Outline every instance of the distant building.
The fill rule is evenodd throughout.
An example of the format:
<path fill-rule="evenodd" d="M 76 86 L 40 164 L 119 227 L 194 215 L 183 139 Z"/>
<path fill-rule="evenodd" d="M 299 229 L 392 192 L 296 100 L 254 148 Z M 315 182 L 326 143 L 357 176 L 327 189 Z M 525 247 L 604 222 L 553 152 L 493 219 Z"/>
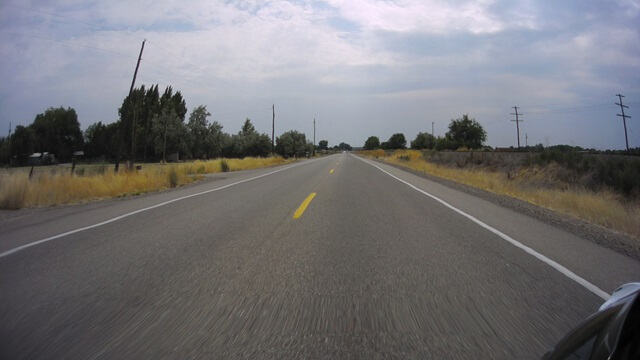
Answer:
<path fill-rule="evenodd" d="M 29 156 L 27 161 L 27 165 L 31 166 L 46 165 L 56 164 L 58 162 L 55 158 L 54 154 L 50 154 L 49 152 L 44 152 L 42 153 L 34 153 Z"/>

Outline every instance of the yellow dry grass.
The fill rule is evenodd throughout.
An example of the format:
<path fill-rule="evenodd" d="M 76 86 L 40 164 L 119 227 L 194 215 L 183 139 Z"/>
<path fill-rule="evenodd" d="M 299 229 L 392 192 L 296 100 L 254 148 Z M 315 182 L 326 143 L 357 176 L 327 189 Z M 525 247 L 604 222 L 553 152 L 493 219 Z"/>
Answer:
<path fill-rule="evenodd" d="M 142 170 L 128 172 L 124 171 L 114 174 L 110 165 L 106 171 L 98 166 L 77 166 L 75 175 L 71 175 L 69 171 L 59 172 L 40 172 L 35 174 L 30 181 L 28 171 L 0 171 L 0 209 L 17 209 L 27 207 L 46 206 L 76 203 L 94 200 L 138 194 L 184 185 L 202 178 L 202 174 L 222 172 L 221 162 L 226 161 L 230 171 L 253 169 L 282 164 L 290 161 L 279 157 L 268 158 L 221 159 L 206 161 L 198 161 L 166 165 L 152 164 L 144 164 Z"/>
<path fill-rule="evenodd" d="M 551 185 L 547 188 L 533 187 L 527 185 L 532 176 L 545 177 L 545 171 L 554 171 L 553 166 L 548 169 L 523 169 L 518 173 L 509 175 L 505 173 L 474 169 L 473 170 L 452 168 L 427 162 L 420 151 L 410 150 L 394 151 L 390 154 L 381 154 L 380 152 L 366 151 L 360 153 L 366 157 L 382 159 L 387 162 L 485 190 L 498 194 L 510 196 L 533 204 L 577 217 L 587 221 L 635 236 L 640 238 L 640 204 L 621 201 L 619 196 L 610 191 L 593 192 L 580 189 L 573 189 L 566 184 Z"/>

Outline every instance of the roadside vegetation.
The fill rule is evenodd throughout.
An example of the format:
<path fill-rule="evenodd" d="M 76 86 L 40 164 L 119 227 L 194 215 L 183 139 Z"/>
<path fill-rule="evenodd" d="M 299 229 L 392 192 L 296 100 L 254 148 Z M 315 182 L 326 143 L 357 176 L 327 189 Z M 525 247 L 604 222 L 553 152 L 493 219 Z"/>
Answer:
<path fill-rule="evenodd" d="M 16 209 L 28 207 L 66 204 L 138 194 L 185 185 L 202 178 L 204 174 L 251 169 L 280 164 L 319 153 L 325 154 L 351 148 L 348 144 L 342 143 L 331 148 L 327 140 L 321 140 L 317 146 L 307 139 L 307 135 L 294 130 L 286 131 L 274 139 L 268 134 L 258 132 L 249 117 L 238 122 L 239 132 L 230 134 L 223 131 L 223 126 L 217 121 L 210 121 L 211 114 L 205 105 L 194 106 L 189 116 L 186 102 L 181 93 L 169 86 L 162 92 L 157 85 L 141 85 L 124 98 L 121 107 L 117 109 L 118 120 L 104 125 L 101 121 L 91 124 L 82 132 L 76 110 L 70 107 L 49 108 L 37 115 L 30 125 L 19 125 L 6 137 L 0 137 L 0 163 L 6 169 L 0 169 L 0 209 Z"/>
<path fill-rule="evenodd" d="M 278 156 L 263 158 L 221 159 L 171 164 L 167 165 L 155 164 L 144 164 L 141 170 L 114 173 L 111 165 L 104 164 L 96 165 L 81 165 L 77 167 L 75 175 L 71 174 L 68 167 L 54 167 L 35 173 L 29 180 L 29 168 L 18 168 L 7 170 L 0 170 L 0 209 L 16 209 L 32 207 L 68 204 L 139 194 L 181 186 L 202 179 L 205 174 L 252 169 L 283 164 L 291 161 Z"/>
<path fill-rule="evenodd" d="M 574 216 L 595 224 L 626 233 L 640 239 L 640 157 L 619 155 L 609 152 L 594 154 L 577 147 L 562 145 L 545 148 L 540 144 L 517 151 L 497 152 L 483 145 L 487 134 L 476 121 L 465 115 L 461 118 L 452 120 L 445 136 L 436 138 L 426 133 L 419 133 L 411 143 L 412 151 L 407 149 L 403 134 L 395 134 L 386 142 L 380 142 L 376 136 L 369 137 L 364 144 L 362 155 L 498 194 L 513 197 L 546 208 Z"/>

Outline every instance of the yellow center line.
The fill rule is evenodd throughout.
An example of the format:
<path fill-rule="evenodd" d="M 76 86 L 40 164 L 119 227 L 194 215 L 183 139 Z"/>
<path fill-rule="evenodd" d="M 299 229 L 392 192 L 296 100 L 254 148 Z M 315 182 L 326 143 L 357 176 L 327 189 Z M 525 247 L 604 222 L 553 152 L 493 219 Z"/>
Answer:
<path fill-rule="evenodd" d="M 334 171 L 334 169 L 331 169 L 329 173 L 332 174 Z"/>
<path fill-rule="evenodd" d="M 293 216 L 294 220 L 300 218 L 310 203 L 316 195 L 315 191 L 309 195 L 302 203 L 295 212 Z"/>

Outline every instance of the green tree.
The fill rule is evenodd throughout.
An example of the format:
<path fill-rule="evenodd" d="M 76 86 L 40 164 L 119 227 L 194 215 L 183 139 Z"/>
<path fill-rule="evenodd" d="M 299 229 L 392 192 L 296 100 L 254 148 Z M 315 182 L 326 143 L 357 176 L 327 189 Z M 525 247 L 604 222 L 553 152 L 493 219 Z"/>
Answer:
<path fill-rule="evenodd" d="M 400 133 L 396 133 L 391 136 L 387 142 L 388 149 L 405 149 L 406 147 L 406 140 L 404 134 Z"/>
<path fill-rule="evenodd" d="M 0 164 L 9 164 L 10 160 L 10 138 L 8 137 L 1 137 L 0 140 Z"/>
<path fill-rule="evenodd" d="M 145 162 L 148 160 L 148 156 L 150 152 L 152 143 L 152 132 L 153 120 L 156 115 L 160 113 L 161 110 L 160 97 L 157 83 L 154 87 L 153 85 L 146 91 L 144 102 L 145 111 L 144 113 L 143 122 L 140 127 L 143 131 L 141 144 L 143 147 L 143 158 Z"/>
<path fill-rule="evenodd" d="M 249 118 L 246 118 L 246 119 L 241 129 L 240 134 L 244 136 L 250 136 L 258 133 L 256 131 L 254 126 Z"/>
<path fill-rule="evenodd" d="M 115 122 L 107 125 L 103 125 L 102 122 L 91 124 L 84 132 L 85 146 L 85 157 L 88 159 L 94 159 L 103 157 L 111 159 L 115 158 L 119 144 L 118 133 L 119 122 Z"/>
<path fill-rule="evenodd" d="M 216 158 L 222 156 L 223 150 L 227 145 L 229 139 L 228 134 L 222 133 L 223 126 L 216 121 L 215 121 L 209 125 L 207 135 L 205 142 L 206 152 L 207 159 Z"/>
<path fill-rule="evenodd" d="M 271 149 L 271 138 L 266 134 L 260 134 L 256 133 L 248 137 L 245 152 L 245 156 L 260 157 L 266 157 L 270 155 Z"/>
<path fill-rule="evenodd" d="M 318 144 L 318 150 L 328 150 L 328 141 L 326 140 L 320 140 Z"/>
<path fill-rule="evenodd" d="M 439 137 L 436 139 L 435 148 L 437 151 L 448 150 L 455 150 L 458 148 L 458 144 L 455 141 L 451 140 L 445 136 L 446 137 Z"/>
<path fill-rule="evenodd" d="M 349 144 L 342 142 L 338 145 L 338 149 L 342 151 L 351 151 L 352 149 L 352 148 Z"/>
<path fill-rule="evenodd" d="M 59 161 L 70 161 L 74 151 L 81 150 L 84 142 L 83 135 L 78 120 L 76 111 L 70 107 L 66 109 L 61 108 L 49 108 L 43 113 L 37 115 L 33 123 L 30 127 L 33 129 L 35 137 L 35 151 L 40 152 L 48 152 L 54 154 Z"/>
<path fill-rule="evenodd" d="M 285 158 L 294 157 L 300 157 L 305 156 L 308 150 L 306 138 L 305 134 L 293 130 L 284 133 L 280 136 L 276 138 L 275 152 Z"/>
<path fill-rule="evenodd" d="M 425 133 L 419 132 L 416 137 L 411 143 L 411 148 L 419 150 L 424 149 L 433 149 L 435 146 L 435 137 L 428 133 Z"/>
<path fill-rule="evenodd" d="M 241 130 L 238 134 L 231 137 L 231 141 L 233 150 L 232 153 L 234 157 L 242 158 L 247 156 L 256 157 L 265 157 L 269 155 L 271 150 L 271 138 L 266 134 L 260 134 L 256 131 L 254 126 L 249 118 L 246 118 Z"/>
<path fill-rule="evenodd" d="M 16 157 L 18 164 L 26 164 L 29 156 L 33 153 L 36 145 L 35 142 L 36 142 L 35 133 L 31 127 L 26 127 L 21 125 L 17 125 L 11 139 L 10 151 L 12 156 Z"/>
<path fill-rule="evenodd" d="M 486 132 L 480 124 L 474 119 L 469 118 L 469 116 L 465 114 L 462 118 L 456 119 L 452 119 L 449 125 L 449 131 L 444 135 L 447 139 L 455 143 L 459 147 L 466 147 L 470 149 L 476 149 L 481 148 L 486 138 Z"/>
<path fill-rule="evenodd" d="M 145 96 L 146 92 L 144 84 L 139 88 L 135 88 L 129 95 L 124 98 L 122 105 L 118 110 L 121 124 L 120 129 L 122 130 L 121 139 L 123 148 L 121 150 L 124 154 L 129 154 L 128 158 L 132 161 L 136 159 L 137 147 L 136 140 L 137 140 L 141 131 L 141 120 L 146 118 Z"/>
<path fill-rule="evenodd" d="M 376 136 L 370 136 L 365 142 L 363 149 L 366 150 L 374 150 L 380 148 L 380 141 L 378 137 Z"/>
<path fill-rule="evenodd" d="M 189 146 L 191 155 L 193 158 L 200 159 L 207 157 L 207 139 L 209 130 L 207 118 L 212 115 L 207 110 L 205 105 L 201 105 L 193 109 L 189 117 L 189 121 L 187 124 L 187 128 L 189 132 Z"/>
<path fill-rule="evenodd" d="M 167 154 L 175 153 L 176 152 L 184 154 L 188 149 L 188 145 L 186 141 L 188 134 L 186 128 L 178 116 L 173 109 L 169 110 L 163 109 L 161 114 L 154 120 L 152 131 L 154 140 L 155 149 L 157 153 L 162 155 L 162 161 L 166 163 Z"/>

